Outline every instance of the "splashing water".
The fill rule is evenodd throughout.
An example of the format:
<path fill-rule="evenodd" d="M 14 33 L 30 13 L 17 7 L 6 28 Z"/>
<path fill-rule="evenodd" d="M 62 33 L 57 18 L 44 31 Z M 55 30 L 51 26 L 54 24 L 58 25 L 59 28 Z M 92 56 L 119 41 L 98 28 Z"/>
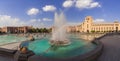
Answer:
<path fill-rule="evenodd" d="M 55 41 L 64 41 L 64 42 L 68 40 L 67 38 L 66 31 L 66 20 L 63 12 L 60 12 L 60 14 L 56 13 L 55 12 L 54 23 L 54 27 L 52 31 L 52 38 L 51 39 Z"/>

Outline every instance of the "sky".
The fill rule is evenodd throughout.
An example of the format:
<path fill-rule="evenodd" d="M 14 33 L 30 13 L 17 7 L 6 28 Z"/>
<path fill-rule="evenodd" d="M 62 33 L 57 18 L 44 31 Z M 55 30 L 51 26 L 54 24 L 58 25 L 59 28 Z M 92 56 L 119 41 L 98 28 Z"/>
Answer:
<path fill-rule="evenodd" d="M 119 5 L 120 0 L 0 0 L 0 27 L 9 26 L 23 26 L 25 25 L 37 27 L 51 27 L 53 25 L 54 19 L 54 13 L 57 12 L 63 11 L 66 17 L 68 23 L 73 24 L 75 25 L 80 23 L 83 22 L 85 17 L 88 16 L 92 16 L 96 22 L 115 22 L 113 21 L 118 20 L 120 23 L 120 13 L 119 15 L 120 7 L 120 3 Z"/>

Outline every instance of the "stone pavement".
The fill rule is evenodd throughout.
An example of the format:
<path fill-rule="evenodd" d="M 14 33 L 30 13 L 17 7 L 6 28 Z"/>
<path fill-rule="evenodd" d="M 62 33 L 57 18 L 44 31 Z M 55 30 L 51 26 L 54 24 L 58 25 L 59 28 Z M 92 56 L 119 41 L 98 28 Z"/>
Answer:
<path fill-rule="evenodd" d="M 2 56 L 0 54 L 0 61 L 14 61 L 14 59 L 12 57 Z"/>
<path fill-rule="evenodd" d="M 120 61 L 120 35 L 112 35 L 110 36 L 106 36 L 99 40 L 104 44 L 103 52 L 102 54 L 98 59 L 98 61 Z"/>

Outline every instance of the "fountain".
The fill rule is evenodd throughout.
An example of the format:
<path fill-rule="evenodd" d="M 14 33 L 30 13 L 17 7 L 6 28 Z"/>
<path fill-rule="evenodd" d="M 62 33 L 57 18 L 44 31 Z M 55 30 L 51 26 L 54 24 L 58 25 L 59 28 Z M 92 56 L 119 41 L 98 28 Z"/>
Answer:
<path fill-rule="evenodd" d="M 54 26 L 52 32 L 52 37 L 50 41 L 51 46 L 52 45 L 59 46 L 69 45 L 71 43 L 68 39 L 66 33 L 66 20 L 64 15 L 63 12 L 62 13 L 61 12 L 59 16 L 58 13 L 55 13 L 55 17 L 54 21 L 55 19 Z"/>
<path fill-rule="evenodd" d="M 55 12 L 54 25 L 52 31 L 52 36 L 51 34 L 41 39 L 36 39 L 33 41 L 29 42 L 28 47 L 27 45 L 28 50 L 30 50 L 34 52 L 35 54 L 35 55 L 29 58 L 28 61 L 40 61 L 38 60 L 45 61 L 81 61 L 81 59 L 86 59 L 83 61 L 87 61 L 89 59 L 87 58 L 92 59 L 93 59 L 93 57 L 91 57 L 95 55 L 95 57 L 97 57 L 96 52 L 99 51 L 100 52 L 102 52 L 98 50 L 96 51 L 94 51 L 92 50 L 97 49 L 96 48 L 97 44 L 84 40 L 80 38 L 80 35 L 72 34 L 70 34 L 66 33 L 66 20 L 64 15 L 62 11 L 60 14 L 56 13 Z M 85 56 L 87 55 L 87 52 L 89 56 Z M 91 55 L 88 53 L 91 52 Z M 93 51 L 93 52 L 93 55 L 92 52 Z"/>

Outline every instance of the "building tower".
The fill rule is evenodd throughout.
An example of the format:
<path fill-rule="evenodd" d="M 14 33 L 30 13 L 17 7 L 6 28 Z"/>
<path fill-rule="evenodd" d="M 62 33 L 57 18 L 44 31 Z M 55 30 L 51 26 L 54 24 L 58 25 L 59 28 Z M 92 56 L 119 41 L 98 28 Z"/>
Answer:
<path fill-rule="evenodd" d="M 93 20 L 92 16 L 88 16 L 85 18 L 84 25 L 84 32 L 89 32 L 87 33 L 91 32 Z"/>

